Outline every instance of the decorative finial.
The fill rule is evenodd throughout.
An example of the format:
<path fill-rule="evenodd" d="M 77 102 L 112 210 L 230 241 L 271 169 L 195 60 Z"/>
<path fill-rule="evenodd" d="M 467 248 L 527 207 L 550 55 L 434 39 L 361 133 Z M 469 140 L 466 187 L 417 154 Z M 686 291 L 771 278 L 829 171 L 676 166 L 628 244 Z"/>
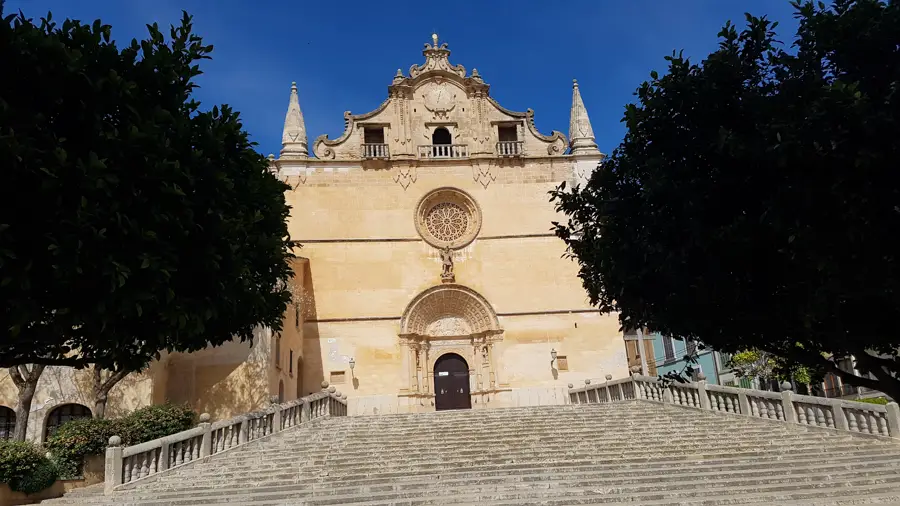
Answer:
<path fill-rule="evenodd" d="M 438 48 L 438 35 L 437 33 L 433 33 L 432 35 L 433 45 L 435 49 Z"/>
<path fill-rule="evenodd" d="M 588 154 L 591 155 L 600 155 L 596 142 L 588 114 L 583 102 L 577 80 L 573 80 L 573 86 L 572 105 L 570 115 L 569 139 L 570 143 L 571 154 L 576 155 Z"/>
<path fill-rule="evenodd" d="M 281 158 L 303 159 L 308 158 L 308 151 L 306 130 L 302 112 L 300 108 L 298 95 L 297 82 L 292 82 L 288 109 L 285 120 L 282 139 L 282 143 Z"/>
<path fill-rule="evenodd" d="M 398 77 L 403 77 L 402 69 L 398 68 L 396 73 L 395 76 Z"/>

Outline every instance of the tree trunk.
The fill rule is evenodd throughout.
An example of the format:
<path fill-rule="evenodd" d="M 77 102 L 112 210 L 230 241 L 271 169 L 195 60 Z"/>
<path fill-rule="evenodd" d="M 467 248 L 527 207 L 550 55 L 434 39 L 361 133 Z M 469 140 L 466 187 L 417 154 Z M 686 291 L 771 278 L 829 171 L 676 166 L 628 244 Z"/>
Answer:
<path fill-rule="evenodd" d="M 45 367 L 44 365 L 33 364 L 30 369 L 25 365 L 14 366 L 9 368 L 9 373 L 18 391 L 16 411 L 16 421 L 13 439 L 17 441 L 25 441 L 27 433 L 27 426 L 29 418 L 31 405 L 35 394 L 38 381 Z"/>
<path fill-rule="evenodd" d="M 130 372 L 126 370 L 112 371 L 104 381 L 102 375 L 102 370 L 98 365 L 93 365 L 93 382 L 92 387 L 94 399 L 94 403 L 93 418 L 105 418 L 109 391 Z"/>

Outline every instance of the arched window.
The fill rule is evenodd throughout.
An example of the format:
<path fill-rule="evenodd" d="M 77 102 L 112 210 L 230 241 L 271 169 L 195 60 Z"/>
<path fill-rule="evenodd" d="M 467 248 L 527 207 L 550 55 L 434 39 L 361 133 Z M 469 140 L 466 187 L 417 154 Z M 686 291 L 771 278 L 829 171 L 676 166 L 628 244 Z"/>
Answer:
<path fill-rule="evenodd" d="M 450 133 L 448 129 L 444 127 L 439 127 L 434 130 L 432 137 L 432 144 L 437 145 L 447 145 L 452 144 L 452 138 Z"/>
<path fill-rule="evenodd" d="M 85 406 L 78 404 L 65 404 L 56 407 L 47 415 L 44 434 L 44 442 L 63 424 L 71 420 L 83 419 L 92 417 L 92 413 L 90 409 Z"/>
<path fill-rule="evenodd" d="M 12 438 L 15 429 L 16 417 L 15 411 L 8 407 L 4 406 L 0 406 L 0 440 L 8 440 Z"/>
<path fill-rule="evenodd" d="M 296 370 L 296 395 L 299 399 L 302 395 L 303 377 L 303 361 L 302 357 L 298 357 L 297 361 Z"/>
<path fill-rule="evenodd" d="M 280 380 L 279 383 L 278 398 L 278 402 L 283 404 L 284 400 L 284 384 L 282 380 Z"/>

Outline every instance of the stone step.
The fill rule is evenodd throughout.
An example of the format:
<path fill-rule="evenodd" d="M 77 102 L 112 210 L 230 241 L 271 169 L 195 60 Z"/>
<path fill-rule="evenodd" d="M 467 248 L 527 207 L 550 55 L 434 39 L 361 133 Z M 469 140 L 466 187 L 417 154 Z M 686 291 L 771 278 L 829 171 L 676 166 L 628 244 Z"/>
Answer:
<path fill-rule="evenodd" d="M 474 477 L 418 476 L 400 480 L 385 480 L 365 482 L 351 482 L 343 479 L 338 483 L 327 482 L 321 483 L 314 479 L 300 480 L 286 474 L 280 475 L 280 482 L 273 480 L 255 483 L 239 480 L 230 481 L 228 488 L 207 483 L 171 488 L 162 485 L 152 492 L 138 493 L 133 496 L 140 499 L 197 497 L 201 495 L 228 495 L 245 490 L 295 491 L 295 498 L 328 496 L 338 494 L 365 494 L 373 492 L 397 492 L 413 488 L 425 494 L 429 489 L 437 493 L 450 488 L 465 489 L 470 486 L 503 485 L 513 483 L 550 483 L 573 487 L 615 487 L 631 485 L 652 490 L 662 487 L 700 482 L 705 485 L 725 482 L 732 485 L 754 483 L 773 483 L 778 480 L 785 483 L 806 483 L 829 479 L 831 472 L 839 472 L 842 479 L 869 478 L 900 479 L 900 461 L 886 461 L 879 465 L 870 465 L 864 470 L 855 470 L 848 466 L 828 466 L 796 468 L 780 472 L 778 477 L 773 479 L 771 470 L 728 472 L 686 470 L 661 476 L 651 476 L 643 474 L 606 474 L 594 472 L 578 473 L 524 473 L 511 476 L 501 475 Z M 632 487 L 631 491 L 638 491 L 638 487 Z"/>
<path fill-rule="evenodd" d="M 331 418 L 285 431 L 136 483 L 109 496 L 71 494 L 47 504 L 119 505 L 302 504 L 309 506 L 364 505 L 539 504 L 549 506 L 600 504 L 659 505 L 796 504 L 827 506 L 900 502 L 900 445 L 846 433 L 811 430 L 805 427 L 638 401 L 628 401 L 599 405 L 481 410 L 370 417 Z"/>
<path fill-rule="evenodd" d="M 246 488 L 180 498 L 162 497 L 134 498 L 126 501 L 120 499 L 119 504 L 134 504 L 185 506 L 204 504 L 258 503 L 278 501 L 315 506 L 358 504 L 415 504 L 420 505 L 473 504 L 497 504 L 502 501 L 518 500 L 518 504 L 526 504 L 531 501 L 566 500 L 555 504 L 599 504 L 665 501 L 658 504 L 680 504 L 676 501 L 704 499 L 710 495 L 729 495 L 737 499 L 746 501 L 747 497 L 775 497 L 789 499 L 828 497 L 835 493 L 847 494 L 854 493 L 855 489 L 876 490 L 883 494 L 896 484 L 897 474 L 891 478 L 839 478 L 821 482 L 789 480 L 774 478 L 768 483 L 688 482 L 679 487 L 660 487 L 651 485 L 629 486 L 596 486 L 589 484 L 578 485 L 557 481 L 481 486 L 467 486 L 461 489 L 445 489 L 438 492 L 416 489 L 386 492 L 369 492 L 358 494 L 340 492 L 326 496 L 304 496 L 300 490 L 255 490 Z M 747 502 L 733 502 L 730 504 L 747 504 Z"/>
<path fill-rule="evenodd" d="M 414 454 L 419 453 L 436 453 L 443 456 L 449 454 L 461 456 L 484 453 L 487 449 L 496 452 L 550 449 L 559 447 L 561 441 L 575 441 L 565 446 L 568 451 L 589 451 L 602 448 L 608 452 L 612 451 L 629 450 L 642 447 L 651 448 L 665 444 L 667 440 L 648 440 L 630 441 L 626 439 L 606 442 L 586 438 L 578 440 L 567 438 L 535 439 L 491 441 L 486 442 L 466 441 L 423 440 L 413 445 L 344 444 L 290 451 L 291 460 L 302 460 L 306 458 L 316 458 L 322 453 L 334 453 L 340 450 L 340 456 L 346 459 L 383 455 L 390 455 L 402 452 Z M 789 438 L 767 439 L 760 437 L 747 437 L 742 434 L 718 437 L 719 444 L 727 444 L 737 448 L 750 448 L 783 444 Z M 843 438 L 829 438 L 811 434 L 798 437 L 791 443 L 799 445 L 819 445 L 826 444 L 865 446 L 859 439 L 848 436 Z M 234 452 L 228 457 L 234 461 L 242 461 L 258 459 L 271 460 L 271 447 L 241 452 Z M 709 446 L 707 438 L 699 437 L 695 439 L 669 440 L 671 448 L 689 448 Z M 286 447 L 281 450 L 291 450 Z"/>

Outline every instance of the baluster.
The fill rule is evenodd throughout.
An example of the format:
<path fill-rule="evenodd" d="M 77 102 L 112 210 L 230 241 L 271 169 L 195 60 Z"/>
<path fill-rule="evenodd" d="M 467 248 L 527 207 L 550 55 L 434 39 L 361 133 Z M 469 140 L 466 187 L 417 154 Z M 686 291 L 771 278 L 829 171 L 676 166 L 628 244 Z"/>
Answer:
<path fill-rule="evenodd" d="M 783 406 L 781 402 L 776 402 L 774 403 L 776 418 L 777 420 L 784 421 L 785 419 L 783 408 Z"/>
<path fill-rule="evenodd" d="M 759 410 L 757 404 L 757 400 L 755 397 L 747 396 L 748 402 L 750 409 L 750 414 L 755 417 L 759 417 Z"/>
<path fill-rule="evenodd" d="M 141 473 L 141 477 L 149 476 L 150 472 L 150 461 L 153 454 L 152 451 L 143 453 L 142 462 Z"/>
<path fill-rule="evenodd" d="M 123 473 L 124 475 L 124 482 L 127 483 L 132 481 L 132 471 L 134 455 L 133 456 L 125 458 Z"/>
<path fill-rule="evenodd" d="M 821 427 L 826 426 L 826 421 L 823 409 L 822 410 L 821 406 L 816 406 L 816 422 L 817 426 Z"/>
<path fill-rule="evenodd" d="M 815 413 L 814 408 L 812 405 L 807 405 L 806 408 L 806 413 L 807 423 L 810 425 L 817 425 Z"/>
<path fill-rule="evenodd" d="M 762 410 L 761 417 L 764 418 L 772 418 L 771 407 L 770 400 L 763 398 L 760 399 L 761 405 L 761 412 Z"/>
<path fill-rule="evenodd" d="M 677 390 L 678 396 L 678 404 L 683 406 L 687 405 L 685 393 L 683 389 L 679 389 Z"/>
<path fill-rule="evenodd" d="M 795 402 L 794 405 L 795 413 L 797 420 L 799 424 L 807 424 L 807 422 L 805 414 L 805 410 L 801 404 Z"/>
<path fill-rule="evenodd" d="M 857 411 L 858 415 L 858 421 L 859 431 L 863 433 L 870 432 L 869 427 L 867 413 L 863 411 Z"/>
<path fill-rule="evenodd" d="M 878 434 L 878 423 L 876 414 L 873 412 L 868 412 L 868 422 L 869 432 L 872 434 Z"/>
<path fill-rule="evenodd" d="M 848 421 L 849 430 L 854 432 L 858 431 L 858 425 L 856 417 L 856 410 L 848 409 L 845 411 Z"/>
<path fill-rule="evenodd" d="M 824 408 L 825 421 L 827 428 L 835 428 L 834 418 L 834 414 L 831 407 L 829 406 Z"/>
<path fill-rule="evenodd" d="M 889 431 L 888 426 L 887 419 L 885 414 L 880 413 L 877 418 L 878 434 L 885 436 L 889 436 Z"/>

